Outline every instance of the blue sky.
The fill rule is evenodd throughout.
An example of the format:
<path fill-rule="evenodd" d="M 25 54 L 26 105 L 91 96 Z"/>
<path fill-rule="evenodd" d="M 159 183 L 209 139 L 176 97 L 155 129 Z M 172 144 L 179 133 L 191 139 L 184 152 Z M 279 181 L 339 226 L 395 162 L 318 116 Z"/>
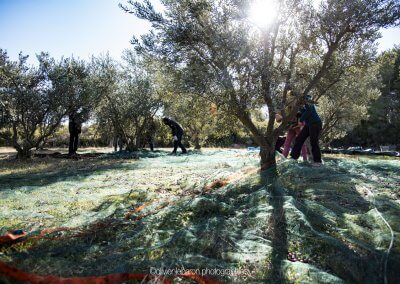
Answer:
<path fill-rule="evenodd" d="M 7 50 L 11 58 L 17 58 L 19 51 L 32 56 L 41 51 L 49 51 L 50 55 L 56 58 L 73 55 L 87 60 L 91 54 L 97 55 L 109 51 L 112 56 L 116 58 L 120 57 L 122 50 L 131 46 L 129 42 L 134 34 L 139 35 L 144 33 L 151 27 L 148 23 L 122 11 L 118 6 L 119 1 L 123 3 L 126 1 L 113 0 L 0 0 L 0 47 Z"/>
<path fill-rule="evenodd" d="M 20 51 L 31 56 L 30 62 L 35 63 L 35 54 L 41 51 L 48 51 L 50 55 L 58 59 L 62 56 L 73 56 L 88 59 L 92 54 L 96 55 L 109 51 L 114 58 L 119 58 L 123 49 L 132 47 L 129 42 L 133 35 L 140 35 L 150 30 L 150 25 L 145 21 L 137 19 L 135 16 L 125 13 L 118 7 L 118 2 L 126 3 L 126 0 L 0 0 L 0 48 L 6 49 L 11 59 L 16 59 Z M 391 48 L 395 44 L 400 44 L 400 28 L 383 31 L 383 37 L 379 42 L 379 51 Z M 156 7 L 160 5 L 156 3 Z"/>

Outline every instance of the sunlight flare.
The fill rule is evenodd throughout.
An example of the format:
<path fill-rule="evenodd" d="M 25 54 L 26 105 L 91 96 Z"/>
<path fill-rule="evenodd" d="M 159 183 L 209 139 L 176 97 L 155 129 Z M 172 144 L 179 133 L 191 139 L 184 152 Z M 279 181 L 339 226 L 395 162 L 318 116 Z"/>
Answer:
<path fill-rule="evenodd" d="M 261 27 L 266 27 L 272 24 L 276 19 L 278 13 L 278 9 L 277 2 L 273 0 L 257 0 L 252 3 L 252 4 L 249 11 L 249 19 L 258 26 Z"/>

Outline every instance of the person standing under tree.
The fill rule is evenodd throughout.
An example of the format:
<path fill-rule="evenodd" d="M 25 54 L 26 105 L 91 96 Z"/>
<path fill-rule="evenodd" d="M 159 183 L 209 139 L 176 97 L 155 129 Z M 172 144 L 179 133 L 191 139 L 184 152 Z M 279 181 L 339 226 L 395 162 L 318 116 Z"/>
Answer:
<path fill-rule="evenodd" d="M 69 148 L 69 155 L 76 155 L 76 152 L 78 148 L 79 136 L 81 132 L 82 124 L 80 120 L 78 118 L 76 114 L 71 114 L 69 117 L 69 131 L 70 135 Z"/>
<path fill-rule="evenodd" d="M 311 96 L 307 95 L 304 99 L 305 100 L 305 104 L 301 111 L 300 122 L 305 122 L 305 125 L 296 138 L 293 148 L 290 155 L 294 159 L 298 159 L 303 145 L 308 136 L 310 138 L 311 150 L 316 167 L 322 164 L 321 154 L 319 144 L 319 138 L 322 128 L 322 122 L 316 110 L 315 104 L 312 100 Z"/>
<path fill-rule="evenodd" d="M 286 158 L 287 158 L 289 153 L 292 142 L 298 135 L 301 131 L 304 124 L 299 122 L 301 115 L 299 112 L 296 116 L 295 120 L 289 122 L 288 132 L 287 130 L 286 138 L 284 139 L 282 155 Z M 304 161 L 307 161 L 308 159 L 306 145 L 303 145 L 301 149 L 301 153 Z"/>
<path fill-rule="evenodd" d="M 276 150 L 282 154 L 287 159 L 292 143 L 301 131 L 305 123 L 299 121 L 302 113 L 298 112 L 293 120 L 289 122 L 287 133 L 285 138 L 281 138 L 279 137 L 276 143 Z M 288 90 L 287 95 L 288 103 L 286 108 L 281 111 L 287 115 L 292 112 L 292 110 L 296 107 L 295 102 L 296 104 L 296 95 L 292 90 Z M 306 145 L 302 145 L 301 152 L 304 161 L 308 160 Z M 280 114 L 276 114 L 276 119 L 277 123 L 282 122 L 282 117 Z M 283 146 L 283 150 L 281 150 L 281 146 Z"/>
<path fill-rule="evenodd" d="M 181 143 L 182 137 L 184 133 L 183 128 L 176 122 L 169 118 L 165 117 L 163 119 L 163 123 L 171 128 L 172 133 L 173 137 L 174 149 L 172 153 L 172 154 L 176 154 L 178 146 L 181 148 L 183 154 L 186 153 L 187 153 L 187 151 L 183 144 Z"/>

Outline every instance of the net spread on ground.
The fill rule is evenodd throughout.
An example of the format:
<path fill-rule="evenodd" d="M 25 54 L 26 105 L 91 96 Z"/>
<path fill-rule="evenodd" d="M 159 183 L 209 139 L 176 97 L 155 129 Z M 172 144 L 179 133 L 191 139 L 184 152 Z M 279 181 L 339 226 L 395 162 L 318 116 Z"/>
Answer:
<path fill-rule="evenodd" d="M 0 222 L 2 235 L 13 229 L 22 229 L 28 232 L 28 237 L 12 244 L 0 246 L 0 261 L 20 270 L 41 275 L 53 275 L 58 277 L 91 276 L 128 272 L 163 275 L 181 270 L 192 270 L 218 281 L 231 283 L 266 282 L 282 279 L 290 283 L 343 283 L 347 282 L 368 283 L 394 283 L 399 280 L 400 248 L 397 242 L 400 231 L 400 160 L 326 155 L 324 167 L 316 168 L 306 163 L 279 158 L 277 169 L 262 173 L 258 172 L 259 154 L 242 150 L 205 150 L 184 155 L 170 156 L 166 152 L 116 153 L 80 161 L 45 159 L 34 170 L 26 168 L 0 174 Z M 196 280 L 176 278 L 175 283 L 190 283 Z M 10 281 L 7 274 L 1 280 Z"/>

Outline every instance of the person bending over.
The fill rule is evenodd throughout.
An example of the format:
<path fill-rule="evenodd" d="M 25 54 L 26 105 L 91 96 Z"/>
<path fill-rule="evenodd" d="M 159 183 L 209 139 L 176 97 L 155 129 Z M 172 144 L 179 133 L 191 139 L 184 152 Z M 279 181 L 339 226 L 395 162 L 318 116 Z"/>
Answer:
<path fill-rule="evenodd" d="M 181 143 L 182 137 L 184 133 L 183 128 L 176 122 L 169 118 L 165 117 L 163 119 L 163 123 L 171 128 L 172 133 L 173 137 L 174 149 L 172 153 L 172 154 L 176 154 L 178 146 L 181 148 L 182 152 L 183 153 L 187 153 L 187 151 L 183 144 Z"/>
<path fill-rule="evenodd" d="M 289 153 L 292 141 L 298 136 L 304 126 L 304 122 L 299 122 L 301 115 L 299 112 L 296 116 L 295 120 L 289 122 L 289 125 L 284 146 L 283 153 L 282 151 L 283 156 L 287 158 Z M 301 149 L 301 153 L 304 161 L 308 160 L 307 156 L 307 152 L 306 145 L 303 144 L 303 145 Z"/>
<path fill-rule="evenodd" d="M 322 128 L 322 122 L 317 112 L 313 101 L 312 100 L 311 96 L 307 95 L 304 99 L 305 99 L 305 104 L 301 111 L 301 116 L 299 120 L 300 122 L 304 122 L 305 124 L 303 128 L 300 132 L 296 138 L 293 148 L 290 155 L 294 159 L 298 159 L 303 145 L 308 136 L 310 137 L 310 141 L 313 158 L 314 162 L 318 165 L 321 165 L 322 161 L 321 158 L 321 154 L 319 144 L 319 138 Z"/>
<path fill-rule="evenodd" d="M 296 117 L 293 121 L 289 121 L 288 129 L 285 137 L 278 137 L 275 146 L 276 151 L 280 152 L 287 159 L 292 143 L 299 133 L 304 125 L 304 123 L 300 123 L 299 120 L 302 114 L 298 113 L 297 112 Z M 301 149 L 301 153 L 304 161 L 308 160 L 306 145 L 303 145 Z M 276 114 L 276 120 L 278 123 L 282 122 L 282 117 L 280 114 Z M 289 108 L 288 112 L 290 112 L 292 108 Z M 283 150 L 281 150 L 282 145 L 283 146 Z"/>

